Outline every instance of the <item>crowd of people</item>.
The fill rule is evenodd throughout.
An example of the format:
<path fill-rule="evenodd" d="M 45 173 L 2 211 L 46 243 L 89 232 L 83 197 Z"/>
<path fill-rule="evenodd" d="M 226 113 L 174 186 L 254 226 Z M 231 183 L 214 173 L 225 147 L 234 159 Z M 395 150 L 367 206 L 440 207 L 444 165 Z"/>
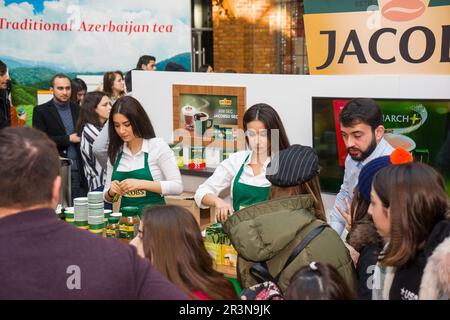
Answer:
<path fill-rule="evenodd" d="M 82 79 L 71 79 L 63 74 L 54 75 L 49 86 L 54 99 L 33 108 L 33 128 L 11 128 L 8 118 L 8 67 L 0 61 L 0 247 L 0 264 L 4 273 L 0 280 L 0 298 L 99 299 L 186 299 L 215 300 L 240 298 L 231 283 L 215 270 L 213 260 L 205 248 L 199 225 L 188 210 L 166 204 L 165 196 L 182 194 L 183 183 L 174 153 L 166 142 L 156 135 L 149 116 L 139 101 L 132 96 L 131 72 L 114 71 L 105 73 L 101 88 L 90 93 Z M 238 253 L 238 279 L 243 291 L 256 293 L 243 298 L 268 299 L 267 291 L 276 292 L 278 298 L 297 300 L 398 299 L 450 299 L 450 209 L 443 178 L 434 168 L 415 161 L 406 149 L 392 147 L 385 139 L 382 112 L 374 100 L 359 98 L 349 101 L 339 116 L 342 137 L 348 152 L 343 182 L 330 214 L 326 212 L 319 184 L 319 159 L 313 148 L 290 143 L 281 118 L 274 107 L 264 103 L 255 104 L 247 109 L 242 120 L 247 148 L 223 160 L 208 179 L 198 187 L 194 199 L 200 209 L 212 208 Z M 102 191 L 109 206 L 120 198 L 120 207 L 138 206 L 141 219 L 138 236 L 128 245 L 96 236 L 55 219 L 54 210 L 58 202 L 60 185 L 60 156 L 72 160 L 71 187 L 73 198 L 85 196 L 88 191 Z M 134 70 L 156 71 L 156 58 L 142 55 Z M 169 62 L 166 71 L 183 71 L 181 66 Z M 222 198 L 223 191 L 228 191 L 231 201 Z M 212 72 L 212 66 L 204 66 L 202 72 Z M 81 269 L 81 282 L 76 276 Z"/>

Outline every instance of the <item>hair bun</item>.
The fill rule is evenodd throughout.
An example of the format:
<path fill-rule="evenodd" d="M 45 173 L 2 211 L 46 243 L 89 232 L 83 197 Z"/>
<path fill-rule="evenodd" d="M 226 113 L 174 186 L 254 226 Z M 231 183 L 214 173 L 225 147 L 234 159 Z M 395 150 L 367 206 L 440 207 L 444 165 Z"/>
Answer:
<path fill-rule="evenodd" d="M 404 164 L 413 162 L 413 158 L 411 154 L 405 149 L 401 147 L 397 147 L 390 155 L 390 162 L 394 165 Z"/>

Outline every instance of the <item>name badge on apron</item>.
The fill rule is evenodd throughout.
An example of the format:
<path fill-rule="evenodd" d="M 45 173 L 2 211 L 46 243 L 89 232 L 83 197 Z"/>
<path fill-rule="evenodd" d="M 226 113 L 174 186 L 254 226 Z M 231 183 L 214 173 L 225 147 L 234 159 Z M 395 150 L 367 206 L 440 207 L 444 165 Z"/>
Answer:
<path fill-rule="evenodd" d="M 133 198 L 139 198 L 146 197 L 146 190 L 133 190 L 135 191 L 130 191 L 125 194 L 124 197 Z"/>

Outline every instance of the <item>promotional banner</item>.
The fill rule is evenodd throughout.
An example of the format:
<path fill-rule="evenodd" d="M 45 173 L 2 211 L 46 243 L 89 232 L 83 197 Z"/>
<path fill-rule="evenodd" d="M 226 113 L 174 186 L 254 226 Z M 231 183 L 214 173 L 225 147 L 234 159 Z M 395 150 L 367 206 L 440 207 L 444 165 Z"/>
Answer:
<path fill-rule="evenodd" d="M 305 24 L 309 66 L 310 73 L 322 75 L 353 74 L 450 74 L 450 0 L 341 0 L 337 1 L 323 0 L 304 0 L 305 12 L 304 18 Z"/>
<path fill-rule="evenodd" d="M 126 72 L 136 67 L 139 57 L 143 55 L 156 56 L 157 70 L 163 70 L 169 60 L 183 65 L 187 70 L 191 70 L 191 43 L 190 0 L 132 0 L 128 1 L 108 0 L 89 1 L 85 0 L 53 0 L 49 1 L 37 0 L 0 0 L 0 59 L 7 64 L 13 82 L 12 91 L 12 101 L 21 117 L 27 116 L 26 123 L 30 125 L 32 109 L 37 103 L 36 90 L 48 90 L 51 77 L 58 73 L 65 73 L 71 78 L 81 75 L 102 75 L 108 71 L 118 70 Z"/>

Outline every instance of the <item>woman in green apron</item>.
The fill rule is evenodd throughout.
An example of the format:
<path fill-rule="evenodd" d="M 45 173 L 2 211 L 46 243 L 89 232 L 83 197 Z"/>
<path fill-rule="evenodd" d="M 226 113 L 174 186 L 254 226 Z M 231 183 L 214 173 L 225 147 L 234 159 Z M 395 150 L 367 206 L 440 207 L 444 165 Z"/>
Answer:
<path fill-rule="evenodd" d="M 213 175 L 200 185 L 195 195 L 195 201 L 200 208 L 215 207 L 217 220 L 224 222 L 228 216 L 242 208 L 268 200 L 271 183 L 265 178 L 267 166 L 270 162 L 271 153 L 272 149 L 284 150 L 290 145 L 279 115 L 271 106 L 261 103 L 253 106 L 245 112 L 243 122 L 248 150 L 237 152 L 231 155 L 218 166 Z M 230 188 L 230 195 L 232 199 L 232 204 L 220 198 L 219 194 L 226 188 Z M 278 141 L 272 141 L 272 137 L 276 137 Z"/>
<path fill-rule="evenodd" d="M 156 138 L 151 122 L 141 104 L 134 98 L 127 96 L 119 99 L 112 107 L 109 120 L 109 136 L 107 177 L 104 196 L 106 201 L 111 202 L 116 201 L 121 196 L 121 207 L 132 206 L 139 208 L 139 216 L 144 206 L 161 205 L 165 204 L 164 195 L 171 194 L 180 194 L 183 189 L 180 172 L 173 153 L 169 147 L 162 139 Z"/>

